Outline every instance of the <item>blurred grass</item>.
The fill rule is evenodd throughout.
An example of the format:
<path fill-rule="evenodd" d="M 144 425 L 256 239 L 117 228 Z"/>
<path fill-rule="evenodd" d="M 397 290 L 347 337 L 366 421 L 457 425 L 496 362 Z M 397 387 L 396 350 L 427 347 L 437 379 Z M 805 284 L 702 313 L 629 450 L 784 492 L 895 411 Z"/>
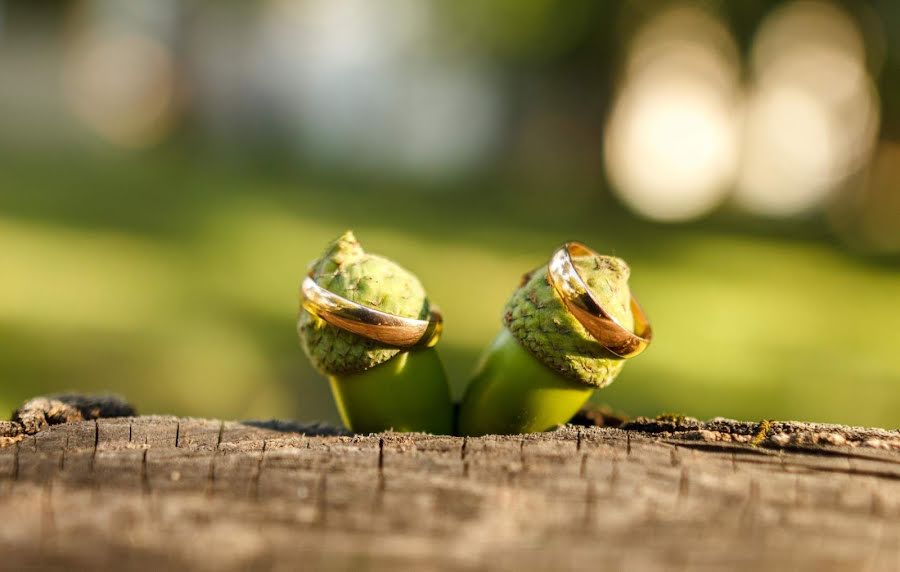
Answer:
<path fill-rule="evenodd" d="M 6 154 L 0 163 L 0 410 L 9 411 L 27 397 L 55 390 L 116 391 L 126 394 L 143 411 L 233 418 L 266 417 L 337 420 L 326 384 L 308 366 L 293 332 L 298 284 L 307 263 L 338 233 L 352 227 L 368 250 L 391 257 L 418 273 L 448 321 L 440 349 L 458 396 L 480 352 L 498 332 L 502 305 L 524 272 L 541 263 L 558 243 L 574 237 L 631 262 L 633 288 L 651 317 L 657 337 L 649 351 L 629 364 L 617 382 L 594 398 L 632 415 L 670 411 L 703 417 L 722 415 L 745 419 L 785 418 L 895 427 L 900 423 L 900 358 L 895 341 L 900 322 L 900 275 L 895 268 L 859 260 L 806 232 L 773 236 L 735 232 L 724 226 L 671 227 L 646 224 L 627 216 L 598 189 L 525 190 L 484 182 L 463 182 L 451 189 L 328 180 L 265 165 L 185 158 L 162 153 L 140 158 L 83 156 L 40 159 Z"/>

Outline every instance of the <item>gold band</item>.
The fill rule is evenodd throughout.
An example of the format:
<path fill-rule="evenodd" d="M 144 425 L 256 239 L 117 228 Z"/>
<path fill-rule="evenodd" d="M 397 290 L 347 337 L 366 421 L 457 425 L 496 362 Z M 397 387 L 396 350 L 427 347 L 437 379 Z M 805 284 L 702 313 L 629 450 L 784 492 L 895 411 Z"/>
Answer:
<path fill-rule="evenodd" d="M 652 332 L 648 319 L 633 295 L 630 300 L 631 309 L 634 317 L 634 333 L 623 326 L 602 307 L 597 301 L 571 261 L 573 256 L 599 256 L 599 254 L 580 242 L 568 242 L 558 249 L 553 255 L 548 265 L 548 276 L 551 284 L 568 310 L 598 342 L 615 355 L 625 358 L 633 357 L 641 353 L 649 344 L 652 338 Z"/>
<path fill-rule="evenodd" d="M 309 275 L 304 280 L 301 286 L 301 303 L 303 308 L 331 325 L 377 342 L 400 348 L 410 348 L 416 346 L 433 347 L 438 341 L 443 329 L 442 315 L 434 305 L 431 306 L 429 320 L 422 320 L 402 317 L 376 310 L 342 297 L 318 285 Z"/>

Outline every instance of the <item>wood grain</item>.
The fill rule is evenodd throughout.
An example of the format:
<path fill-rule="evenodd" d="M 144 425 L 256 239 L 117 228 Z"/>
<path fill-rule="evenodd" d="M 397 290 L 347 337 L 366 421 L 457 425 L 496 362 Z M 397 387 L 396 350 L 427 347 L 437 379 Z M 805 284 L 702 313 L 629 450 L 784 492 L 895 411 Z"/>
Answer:
<path fill-rule="evenodd" d="M 567 426 L 550 433 L 505 437 L 465 438 L 388 433 L 366 436 L 336 435 L 334 430 L 283 423 L 252 423 L 151 416 L 80 421 L 49 426 L 0 450 L 0 570 L 56 569 L 341 570 L 650 570 L 695 569 L 900 570 L 900 432 L 796 423 L 741 423 L 727 420 L 639 419 L 618 428 Z"/>

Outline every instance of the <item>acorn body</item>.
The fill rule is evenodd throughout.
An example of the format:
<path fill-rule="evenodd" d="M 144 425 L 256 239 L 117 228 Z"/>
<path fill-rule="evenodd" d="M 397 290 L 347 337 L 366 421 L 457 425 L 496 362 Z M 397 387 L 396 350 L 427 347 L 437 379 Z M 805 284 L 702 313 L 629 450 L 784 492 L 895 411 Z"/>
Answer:
<path fill-rule="evenodd" d="M 365 433 L 393 430 L 448 434 L 453 432 L 453 405 L 446 376 L 436 351 L 430 347 L 401 348 L 359 335 L 333 325 L 305 307 L 301 299 L 298 332 L 302 347 L 317 370 L 328 377 L 338 411 L 346 427 L 354 432 Z M 355 304 L 399 317 L 421 320 L 430 315 L 430 305 L 423 287 L 414 275 L 391 260 L 365 252 L 351 232 L 347 232 L 332 243 L 321 257 L 311 267 L 309 276 L 318 286 Z"/>
<path fill-rule="evenodd" d="M 595 389 L 605 387 L 614 380 L 624 365 L 624 359 L 612 353 L 599 343 L 568 310 L 548 279 L 548 269 L 542 266 L 525 277 L 506 305 L 503 320 L 505 326 L 483 357 L 468 387 L 460 408 L 459 431 L 461 435 L 512 434 L 544 431 L 565 423 L 584 405 Z M 627 328 L 633 328 L 630 291 L 627 285 L 630 270 L 625 262 L 615 257 L 595 255 L 574 259 L 573 263 L 592 294 L 612 316 Z"/>
<path fill-rule="evenodd" d="M 514 434 L 546 431 L 569 420 L 586 402 L 594 391 L 592 386 L 564 378 L 526 351 L 505 327 L 498 335 L 480 363 L 468 388 L 460 411 L 459 428 L 460 435 L 475 436 L 490 434 Z"/>
<path fill-rule="evenodd" d="M 345 426 L 356 433 L 369 433 L 391 430 L 401 432 L 415 431 L 436 434 L 451 434 L 453 430 L 453 408 L 448 385 L 442 365 L 436 352 L 432 347 L 419 350 L 405 351 L 385 362 L 360 373 L 328 376 L 329 381 L 338 411 Z"/>

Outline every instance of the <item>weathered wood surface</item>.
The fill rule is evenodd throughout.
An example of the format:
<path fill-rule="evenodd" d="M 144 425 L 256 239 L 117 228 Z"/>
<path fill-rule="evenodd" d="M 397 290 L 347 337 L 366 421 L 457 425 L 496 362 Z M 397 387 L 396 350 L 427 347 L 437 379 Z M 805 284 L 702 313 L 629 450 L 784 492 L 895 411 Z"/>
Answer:
<path fill-rule="evenodd" d="M 642 570 L 699 569 L 900 570 L 900 432 L 798 424 L 717 422 L 702 424 L 689 420 L 637 421 L 622 429 L 568 426 L 551 433 L 509 437 L 461 438 L 387 433 L 369 436 L 330 436 L 295 432 L 300 427 L 164 417 L 136 417 L 73 422 L 52 426 L 0 449 L 0 569 L 259 570 Z"/>

